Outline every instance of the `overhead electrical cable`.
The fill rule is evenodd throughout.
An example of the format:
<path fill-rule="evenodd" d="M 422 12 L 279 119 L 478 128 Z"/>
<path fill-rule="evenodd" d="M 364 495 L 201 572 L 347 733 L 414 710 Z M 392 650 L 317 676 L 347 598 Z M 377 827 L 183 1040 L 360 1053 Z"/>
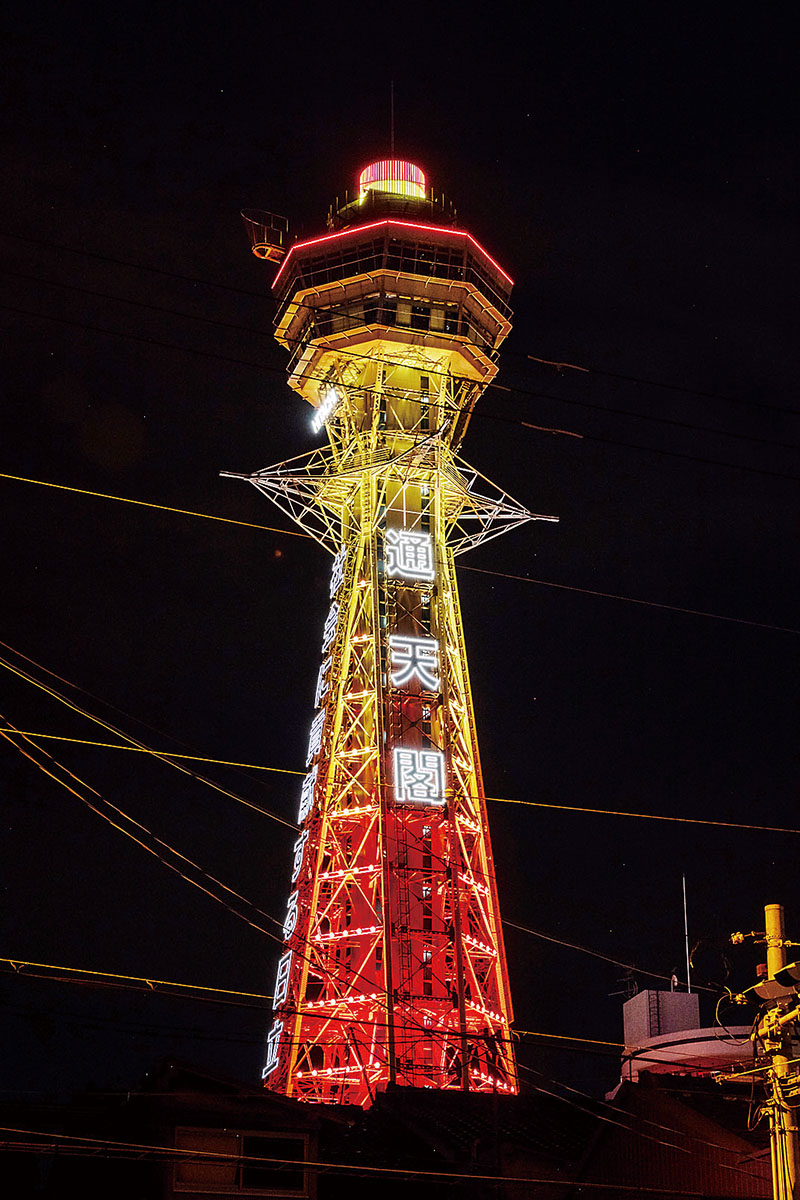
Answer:
<path fill-rule="evenodd" d="M 297 824 L 286 819 L 223 787 L 212 780 L 173 761 L 168 753 L 155 750 L 145 746 L 139 741 L 71 701 L 53 688 L 0 657 L 0 666 L 43 692 L 93 723 L 123 738 L 135 747 L 151 754 L 168 766 L 221 794 L 277 822 L 294 831 L 298 828 Z M 286 773 L 299 774 L 296 772 L 285 769 Z"/>
<path fill-rule="evenodd" d="M 155 835 L 151 830 L 114 805 L 48 753 L 27 740 L 1 713 L 0 719 L 6 722 L 7 729 L 0 728 L 0 735 L 48 776 L 65 788 L 102 819 L 129 838 L 186 881 L 218 902 L 230 912 L 250 926 L 283 946 L 285 939 L 264 928 L 239 911 L 210 889 L 191 877 L 163 856 L 160 850 L 155 849 L 100 809 L 96 804 L 38 760 L 35 754 L 27 751 L 16 739 L 22 738 L 32 750 L 43 756 L 69 778 L 96 797 L 100 803 L 112 810 L 118 817 L 150 836 L 157 845 L 195 870 L 205 879 L 218 886 L 281 929 L 283 922 L 265 912 L 251 901 L 206 871 L 198 864 Z M 421 1036 L 425 1036 L 424 1025 L 409 1021 L 409 1025 L 416 1025 Z M 359 971 L 351 969 L 352 978 L 368 978 Z M 311 963 L 311 956 L 297 953 Z M 330 975 L 333 969 L 329 967 L 325 972 Z"/>
<path fill-rule="evenodd" d="M 543 933 L 528 926 L 517 923 L 504 917 L 502 923 L 506 926 L 519 930 L 546 942 L 581 952 L 624 969 L 635 973 L 672 982 L 673 976 L 661 973 L 653 972 L 628 963 L 623 962 L 600 952 L 592 950 L 579 944 L 551 935 Z M 695 984 L 698 990 L 710 991 L 716 994 L 716 989 Z"/>
<path fill-rule="evenodd" d="M 523 805 L 527 807 L 594 815 L 602 815 L 703 825 L 760 832 L 800 834 L 800 829 L 789 827 L 780 827 L 660 814 L 634 812 L 621 809 L 608 809 L 557 804 L 543 801 L 522 800 L 486 795 L 485 800 L 491 803 Z M 179 758 L 192 759 L 198 756 L 178 755 L 141 746 L 124 746 L 20 729 L 20 735 L 29 738 L 33 743 L 37 740 L 49 740 L 115 750 L 138 751 L 161 759 L 169 756 Z M 299 770 L 248 763 L 240 763 L 203 756 L 199 761 L 217 765 L 239 767 L 301 777 L 305 773 Z M 260 806 L 246 801 L 232 793 L 212 785 L 217 790 L 265 816 L 276 820 L 294 830 L 298 826 L 279 817 Z M 192 778 L 202 778 L 188 771 Z M 5 665 L 0 658 L 0 667 Z"/>
<path fill-rule="evenodd" d="M 265 302 L 271 301 L 271 293 L 266 289 L 257 291 L 235 287 L 230 284 L 177 272 L 76 247 L 7 231 L 2 231 L 0 236 L 13 240 L 42 247 L 48 250 L 55 250 L 183 282 L 205 286 L 232 294 L 246 296 Z M 560 361 L 550 360 L 520 351 L 505 349 L 506 356 L 524 359 L 561 370 L 570 370 L 581 373 L 599 375 L 645 386 L 792 415 L 800 410 L 784 408 L 748 398 L 732 396 L 617 372 Z M 271 331 L 266 329 L 251 331 L 271 336 Z M 312 307 L 304 304 L 297 307 Z"/>
<path fill-rule="evenodd" d="M 263 1011 L 264 1003 L 273 1000 L 272 995 L 161 979 L 150 976 L 138 976 L 29 961 L 19 958 L 0 957 L 0 968 L 6 968 L 5 973 L 23 978 L 92 987 L 103 986 L 126 987 L 139 993 L 144 992 L 156 996 L 204 1001 L 210 999 L 217 1003 Z M 581 1046 L 601 1047 L 605 1051 L 618 1053 L 624 1049 L 624 1044 L 585 1037 L 576 1037 L 536 1031 L 515 1029 L 513 1040 L 528 1038 L 569 1043 Z M 350 1017 L 329 1017 L 330 1020 L 350 1021 Z M 386 1022 L 367 1022 L 384 1026 Z M 252 1005 L 251 1000 L 259 1002 Z"/>
<path fill-rule="evenodd" d="M 48 694 L 65 703 L 71 708 L 94 720 L 91 715 L 83 710 L 78 708 L 62 697 L 53 689 L 48 688 L 46 685 L 40 684 L 31 676 L 27 673 L 18 671 L 5 663 L 0 658 L 0 665 L 5 666 L 23 677 L 26 681 L 31 682 L 40 687 Z M 554 938 L 549 935 L 540 934 L 536 931 L 524 926 L 516 925 L 512 922 L 503 922 L 533 935 L 577 950 L 582 950 L 586 949 L 575 944 L 567 942 L 561 939 Z M 628 964 L 622 963 L 615 959 L 609 958 L 596 952 L 585 951 L 597 957 L 604 958 L 616 965 L 624 968 L 638 971 L 640 969 Z M 289 825 L 289 823 L 281 820 L 259 806 L 248 804 L 248 806 L 265 815 L 270 816 L 284 824 Z M 672 977 L 663 974 L 645 971 L 640 971 L 640 973 L 667 980 Z M 36 735 L 25 731 L 17 731 L 18 735 L 24 737 L 32 742 Z M 275 771 L 297 775 L 301 774 L 301 772 L 290 771 L 287 769 L 274 768 Z M 487 800 L 495 800 L 498 802 L 504 802 L 499 798 L 487 797 Z M 221 789 L 225 795 L 233 795 L 222 789 Z M 291 828 L 296 829 L 297 825 L 290 825 Z M 72 739 L 58 739 L 63 740 L 71 741 Z M 97 723 L 104 724 L 99 719 Z M 105 727 L 114 729 L 110 725 Z M 157 757 L 163 757 L 159 753 Z M 112 746 L 111 748 L 121 748 Z M 536 802 L 530 802 L 532 805 Z M 127 736 L 123 734 L 120 736 Z"/>
<path fill-rule="evenodd" d="M 122 817 L 146 832 L 158 843 L 199 871 L 211 881 L 220 885 L 268 919 L 280 926 L 279 921 L 265 913 L 250 901 L 222 883 L 213 876 L 209 875 L 201 867 L 166 843 L 157 838 L 152 832 L 106 800 L 87 784 L 72 773 L 50 755 L 45 755 L 48 759 L 89 790 Z M 567 948 L 588 954 L 593 957 L 606 961 L 621 968 L 664 980 L 672 978 L 664 974 L 646 970 L 629 963 L 626 963 L 599 952 L 591 950 L 578 944 L 540 932 L 529 927 L 503 918 L 503 924 L 554 944 L 562 945 Z M 136 841 L 166 865 L 175 871 L 188 882 L 193 883 L 215 899 L 220 900 L 217 896 L 192 880 L 134 836 L 133 840 Z M 71 791 L 89 807 L 120 831 L 129 836 L 133 835 L 110 819 L 71 787 L 67 789 Z M 0 735 L 4 736 L 23 753 L 25 752 L 11 737 L 7 737 L 7 733 L 11 732 L 19 737 L 24 736 L 21 732 L 11 727 L 9 731 L 0 730 Z M 272 937 L 277 941 L 282 942 L 280 938 L 250 921 L 246 917 L 242 917 L 249 924 Z M 24 754 L 36 765 L 43 769 L 32 754 Z M 50 771 L 44 770 L 50 777 L 63 784 L 61 780 Z M 230 909 L 235 915 L 242 916 L 234 910 Z M 701 990 L 715 990 L 708 987 Z"/>
<path fill-rule="evenodd" d="M 778 827 L 746 823 L 629 811 L 567 805 L 546 802 L 486 796 L 487 802 L 510 804 L 540 809 L 658 821 L 714 827 L 786 834 L 800 834 L 800 828 Z"/>
<path fill-rule="evenodd" d="M 106 699 L 98 696 L 86 688 L 56 673 L 9 644 L 0 640 L 0 646 L 50 678 L 83 695 L 129 721 L 132 721 L 153 733 L 172 741 L 188 750 L 195 749 L 185 742 L 144 721 L 141 717 L 135 716 Z M 133 750 L 139 745 L 143 752 L 152 752 L 156 757 L 161 754 L 178 759 L 186 758 L 190 760 L 215 762 L 199 754 L 189 755 L 174 754 L 170 751 L 151 751 L 142 743 L 138 743 L 134 740 Z M 263 769 L 273 773 L 289 774 L 302 776 L 304 772 L 283 768 L 259 768 L 254 765 L 254 769 Z M 248 765 L 226 761 L 218 765 L 224 765 L 238 772 L 244 773 Z M 269 810 L 261 809 L 265 814 Z"/>
<path fill-rule="evenodd" d="M 384 1167 L 355 1163 L 232 1154 L 219 1151 L 206 1151 L 145 1143 L 126 1142 L 107 1138 L 95 1138 L 36 1129 L 0 1126 L 0 1133 L 16 1135 L 16 1139 L 2 1138 L 2 1146 L 17 1153 L 32 1153 L 40 1155 L 47 1150 L 61 1154 L 67 1153 L 112 1159 L 153 1159 L 165 1162 L 196 1161 L 201 1162 L 243 1164 L 254 1166 L 288 1166 L 376 1178 L 427 1179 L 443 1183 L 454 1181 L 472 1185 L 480 1183 L 505 1186 L 515 1184 L 553 1186 L 553 1177 L 506 1175 L 456 1171 L 431 1171 L 399 1166 Z M 689 1200 L 707 1200 L 706 1194 L 700 1191 L 578 1179 L 574 1180 L 558 1177 L 558 1186 L 603 1192 L 610 1191 L 628 1194 L 661 1196 L 668 1200 L 673 1197 L 685 1197 Z M 36 1141 L 21 1141 L 22 1137 Z"/>
<path fill-rule="evenodd" d="M 202 877 L 218 886 L 265 918 L 281 927 L 281 923 L 230 887 L 206 871 L 192 860 L 158 837 L 147 827 L 104 798 L 92 787 L 43 750 L 22 738 L 31 749 L 27 750 L 17 739 L 22 736 L 1 713 L 0 719 L 6 722 L 6 728 L 0 727 L 0 735 L 40 770 L 72 794 L 100 818 L 141 847 L 181 878 L 209 896 L 253 928 L 281 944 L 284 940 L 234 908 L 216 893 L 188 875 L 174 863 L 165 858 L 163 852 L 173 855 L 179 860 L 198 872 Z M 36 757 L 35 751 L 75 783 L 96 797 L 98 802 L 116 814 L 116 819 L 112 817 L 84 794 Z M 123 825 L 121 821 L 127 822 L 137 830 L 148 835 L 160 849 L 156 849 Z"/>
<path fill-rule="evenodd" d="M 263 301 L 266 297 L 265 291 L 252 291 L 235 287 L 231 285 L 171 271 L 158 267 L 144 264 L 58 243 L 10 232 L 2 231 L 0 236 L 38 246 L 51 250 L 57 250 L 127 268 L 176 280 L 210 287 L 223 291 L 252 297 Z"/>
<path fill-rule="evenodd" d="M 779 626 L 761 622 L 630 597 L 615 593 L 610 593 L 488 569 L 459 564 L 459 569 L 579 593 L 637 604 L 644 607 L 649 607 L 781 632 L 800 634 L 800 629 Z M 184 515 L 195 516 L 235 525 L 243 525 L 249 528 L 311 540 L 315 540 L 311 535 L 304 532 L 260 525 L 202 513 L 196 513 L 166 505 L 113 495 L 41 480 L 0 472 L 0 479 L 31 484 L 78 494 L 136 505 Z"/>
<path fill-rule="evenodd" d="M 516 804 L 534 808 L 539 808 L 593 815 L 602 815 L 705 825 L 716 827 L 740 829 L 749 831 L 800 834 L 800 829 L 788 827 L 779 827 L 659 814 L 635 812 L 619 809 L 615 810 L 556 804 L 542 801 L 520 800 L 494 796 L 485 796 L 487 802 L 503 804 Z M 176 755 L 141 746 L 124 746 L 75 738 L 64 735 L 54 735 L 21 729 L 20 734 L 33 741 L 48 740 L 115 750 L 136 751 L 162 758 L 167 755 L 178 758 L 193 759 L 198 756 Z M 300 777 L 304 772 L 288 768 L 272 767 L 251 763 L 241 763 L 207 757 L 201 757 L 198 761 L 219 765 L 266 771 Z M 263 815 L 280 821 L 291 829 L 299 828 L 292 823 L 284 820 L 262 807 L 245 801 L 222 789 L 224 794 L 238 800 Z M 0 666 L 4 665 L 0 659 Z"/>
<path fill-rule="evenodd" d="M 219 886 L 279 927 L 281 922 L 228 886 L 170 845 L 157 837 L 152 831 L 106 799 L 52 756 L 34 745 L 21 731 L 17 729 L 3 717 L 9 728 L 0 729 L 0 735 L 51 778 L 63 786 L 100 817 L 134 841 L 181 877 L 209 895 L 253 927 L 282 944 L 283 940 L 237 911 L 213 892 L 188 876 L 154 849 L 99 809 L 95 804 L 39 761 L 33 753 L 28 753 L 14 738 L 21 738 L 30 746 L 82 787 L 86 789 L 121 818 L 148 835 L 161 847 L 196 870 L 209 881 Z M 551 935 L 543 934 L 526 926 L 504 919 L 502 923 L 547 941 L 589 954 L 618 966 L 657 978 L 668 979 L 666 975 L 645 970 Z"/>
<path fill-rule="evenodd" d="M 491 382 L 486 385 L 485 391 L 500 390 L 533 399 L 543 399 L 613 415 L 630 416 L 644 421 L 778 448 L 800 450 L 800 445 L 673 419 L 653 414 L 599 404 L 571 397 L 559 396 L 516 386 L 508 388 Z M 74 284 L 3 269 L 2 273 L 13 278 L 46 285 L 163 314 L 252 335 L 273 337 L 271 329 L 244 326 L 135 299 L 82 287 Z M 337 352 L 341 357 L 391 365 L 388 360 L 342 348 Z M 552 433 L 560 433 L 575 437 L 585 437 L 585 435 L 546 426 L 534 425 L 520 419 L 510 419 L 513 423 Z M 570 367 L 589 374 L 602 374 L 617 378 L 639 382 L 630 377 L 584 368 Z M 524 354 L 525 359 L 541 363 L 548 361 Z M 683 388 L 671 385 L 663 385 L 670 390 L 687 391 Z M 272 368 L 265 365 L 264 369 L 283 373 L 283 368 Z M 306 308 L 316 311 L 313 306 L 298 304 L 297 309 Z M 711 398 L 719 398 L 710 393 L 696 393 Z M 484 417 L 493 415 L 481 412 L 472 415 Z M 363 323 L 353 317 L 354 326 Z M 438 374 L 435 368 L 430 368 L 429 374 Z M 660 386 L 650 381 L 641 381 L 653 386 Z M 565 363 L 557 364 L 553 366 L 571 367 Z"/>
<path fill-rule="evenodd" d="M 741 1156 L 741 1149 L 720 1144 L 678 1128 L 657 1122 L 602 1101 L 596 1100 L 586 1093 L 553 1080 L 537 1069 L 521 1064 L 521 1069 L 525 1074 L 547 1080 L 554 1087 L 560 1087 L 582 1098 L 586 1103 L 581 1103 L 539 1084 L 533 1084 L 537 1091 L 598 1119 L 616 1125 L 632 1135 L 656 1142 L 669 1148 L 689 1154 L 705 1161 L 709 1161 L 708 1156 L 700 1152 L 699 1146 L 708 1147 L 720 1154 Z M 731 1163 L 715 1161 L 714 1165 L 720 1169 L 733 1171 L 753 1179 L 763 1180 L 763 1176 Z M 665 1140 L 638 1127 L 644 1125 L 681 1137 L 681 1144 Z M 615 1116 L 603 1116 L 597 1111 L 598 1107 Z M 694 1148 L 683 1144 L 687 1140 L 698 1143 Z M 632 1120 L 636 1125 L 627 1122 Z"/>
<path fill-rule="evenodd" d="M 227 1000 L 234 998 L 237 1005 L 249 1000 L 270 1001 L 274 998 L 266 994 L 158 979 L 152 976 L 137 976 L 37 962 L 30 962 L 17 958 L 0 957 L 0 963 L 11 969 L 11 973 L 30 978 L 36 978 L 66 982 L 92 984 L 110 981 L 114 984 L 143 985 L 150 991 L 166 988 L 181 989 L 180 994 L 193 993 L 186 998 L 202 998 L 206 995 Z M 60 981 L 57 974 L 37 975 L 36 970 L 67 975 L 67 979 Z M 247 1003 L 247 1007 L 263 1008 L 263 1003 L 253 1007 Z"/>
<path fill-rule="evenodd" d="M 60 316 L 31 311 L 0 303 L 0 309 L 85 330 L 149 345 L 195 355 L 207 359 L 216 360 L 265 372 L 284 374 L 282 369 L 195 348 L 187 347 L 124 331 L 102 327 Z M 773 478 L 796 482 L 800 480 L 800 476 L 768 470 L 751 466 L 632 443 L 585 433 L 571 435 L 587 441 L 707 465 Z M 504 418 L 519 425 L 553 434 L 567 432 L 524 422 L 518 419 Z M 477 413 L 472 415 L 491 419 L 492 414 Z M 514 389 L 504 388 L 508 393 Z M 330 382 L 321 378 L 320 382 Z"/>
<path fill-rule="evenodd" d="M 653 607 L 674 612 L 760 628 L 783 633 L 800 634 L 800 629 L 786 627 L 679 606 L 643 600 L 622 595 L 542 580 L 526 576 L 460 564 L 461 569 L 477 573 L 490 575 L 557 589 L 592 595 L 602 598 L 612 599 L 647 607 Z"/>
<path fill-rule="evenodd" d="M 0 473 L 0 477 L 14 481 L 28 483 L 103 499 L 107 499 L 130 504 L 219 522 L 234 525 L 301 538 L 309 538 L 308 534 L 298 531 L 266 526 L 259 524 L 174 507 L 127 497 L 122 497 L 75 487 L 3 473 Z"/>
<path fill-rule="evenodd" d="M 218 759 L 205 756 L 186 754 L 179 754 L 169 750 L 161 751 L 142 745 L 122 745 L 91 740 L 26 730 L 19 732 L 33 741 L 46 740 L 121 751 L 146 754 L 161 759 L 167 757 L 181 760 L 274 773 L 293 775 L 303 777 L 305 772 L 287 768 L 271 767 L 258 764 Z M 260 806 L 249 805 L 264 815 L 275 816 Z"/>
<path fill-rule="evenodd" d="M 561 370 L 565 369 L 592 375 L 598 375 L 623 381 L 709 399 L 750 406 L 771 411 L 792 415 L 800 413 L 799 409 L 788 409 L 743 397 L 736 397 L 640 377 L 611 371 L 596 367 L 579 366 L 571 363 L 552 361 L 529 354 L 523 356 L 531 361 Z"/>

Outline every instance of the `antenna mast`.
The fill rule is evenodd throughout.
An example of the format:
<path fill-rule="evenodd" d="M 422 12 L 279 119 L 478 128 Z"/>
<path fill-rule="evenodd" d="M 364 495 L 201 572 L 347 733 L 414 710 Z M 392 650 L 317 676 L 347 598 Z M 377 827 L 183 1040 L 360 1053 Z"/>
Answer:
<path fill-rule="evenodd" d="M 394 111 L 394 83 L 392 79 L 390 82 L 390 155 L 393 160 L 395 153 L 395 141 L 394 128 L 395 124 Z"/>

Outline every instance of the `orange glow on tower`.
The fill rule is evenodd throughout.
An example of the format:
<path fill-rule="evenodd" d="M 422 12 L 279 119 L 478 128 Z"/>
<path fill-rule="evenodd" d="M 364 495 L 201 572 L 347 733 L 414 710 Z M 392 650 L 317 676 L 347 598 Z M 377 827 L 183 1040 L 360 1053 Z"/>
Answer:
<path fill-rule="evenodd" d="M 328 234 L 291 246 L 275 279 L 276 338 L 290 352 L 289 385 L 312 406 L 311 429 L 327 435 L 327 446 L 246 477 L 332 554 L 329 610 L 322 626 L 320 664 L 289 874 L 290 882 L 263 1077 L 267 1087 L 305 1101 L 369 1104 L 387 1084 L 506 1093 L 518 1090 L 510 1028 L 512 1011 L 455 572 L 455 556 L 534 517 L 457 456 L 477 398 L 496 374 L 497 349 L 510 329 L 510 278 L 469 234 L 454 227 L 452 210 L 426 193 L 425 175 L 413 164 L 391 159 L 372 164 L 359 174 L 357 198 L 330 211 Z"/>

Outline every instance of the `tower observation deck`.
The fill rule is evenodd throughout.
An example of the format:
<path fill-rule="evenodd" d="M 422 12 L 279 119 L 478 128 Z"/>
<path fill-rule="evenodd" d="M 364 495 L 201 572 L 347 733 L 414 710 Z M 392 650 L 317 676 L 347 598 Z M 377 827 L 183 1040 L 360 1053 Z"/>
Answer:
<path fill-rule="evenodd" d="M 289 351 L 289 385 L 312 406 L 312 427 L 327 436 L 327 446 L 245 477 L 331 553 L 330 609 L 324 619 L 319 668 L 289 876 L 290 882 L 263 1077 L 267 1087 L 305 1101 L 368 1105 L 387 1084 L 504 1093 L 517 1091 L 509 986 L 455 573 L 455 556 L 506 530 L 536 517 L 457 456 L 475 404 L 497 369 L 497 351 L 510 329 L 510 277 L 469 233 L 456 226 L 453 210 L 427 192 L 424 174 L 411 163 L 389 160 L 372 164 L 360 174 L 357 195 L 329 213 L 327 234 L 291 245 L 274 279 L 276 339 Z"/>

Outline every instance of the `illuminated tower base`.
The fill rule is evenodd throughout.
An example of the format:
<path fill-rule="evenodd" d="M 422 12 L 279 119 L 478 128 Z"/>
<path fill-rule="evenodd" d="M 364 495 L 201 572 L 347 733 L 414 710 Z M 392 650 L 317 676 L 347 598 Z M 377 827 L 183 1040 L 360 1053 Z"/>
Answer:
<path fill-rule="evenodd" d="M 510 1093 L 517 1089 L 509 988 L 454 565 L 454 556 L 533 517 L 455 455 L 477 398 L 496 372 L 496 349 L 509 331 L 511 280 L 470 235 L 452 226 L 445 206 L 426 197 L 423 173 L 409 163 L 377 162 L 362 173 L 358 198 L 331 214 L 329 235 L 293 245 L 275 279 L 277 339 L 290 351 L 289 385 L 315 407 L 314 427 L 327 430 L 329 446 L 246 477 L 333 554 L 329 610 L 324 626 L 291 876 L 264 1076 L 267 1087 L 307 1101 L 369 1104 L 387 1084 Z"/>

